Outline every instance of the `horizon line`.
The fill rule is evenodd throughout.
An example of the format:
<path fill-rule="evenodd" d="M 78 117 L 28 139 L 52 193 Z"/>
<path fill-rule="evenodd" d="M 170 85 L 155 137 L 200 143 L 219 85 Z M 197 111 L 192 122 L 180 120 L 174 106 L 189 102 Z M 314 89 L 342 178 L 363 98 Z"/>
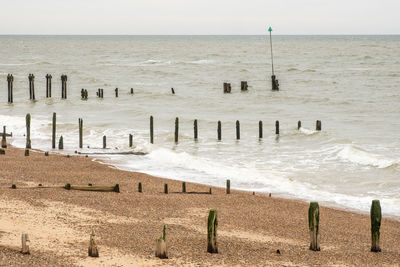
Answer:
<path fill-rule="evenodd" d="M 265 36 L 269 33 L 261 34 L 18 34 L 20 33 L 14 34 L 1 34 L 0 32 L 0 36 Z M 400 33 L 389 33 L 384 34 L 274 34 L 274 36 L 395 36 L 400 35 Z"/>

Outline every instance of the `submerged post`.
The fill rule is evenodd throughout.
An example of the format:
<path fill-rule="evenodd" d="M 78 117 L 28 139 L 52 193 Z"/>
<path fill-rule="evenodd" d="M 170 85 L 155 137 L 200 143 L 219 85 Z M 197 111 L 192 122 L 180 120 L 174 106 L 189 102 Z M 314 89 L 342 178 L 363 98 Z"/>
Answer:
<path fill-rule="evenodd" d="M 106 149 L 106 136 L 103 136 L 103 149 Z"/>
<path fill-rule="evenodd" d="M 221 125 L 221 121 L 218 121 L 217 136 L 218 134 L 218 141 L 221 141 L 222 135 Z"/>
<path fill-rule="evenodd" d="M 34 78 L 35 78 L 33 74 L 29 74 L 28 76 L 29 82 L 30 100 L 35 100 L 34 82 Z"/>
<path fill-rule="evenodd" d="M 61 75 L 62 87 L 62 99 L 67 99 L 67 75 L 63 75 L 65 74 Z"/>
<path fill-rule="evenodd" d="M 154 142 L 154 137 L 153 139 L 154 135 L 153 120 L 153 116 L 150 116 L 150 143 L 153 144 Z"/>
<path fill-rule="evenodd" d="M 31 148 L 30 130 L 31 117 L 32 116 L 28 113 L 26 116 L 26 132 L 27 130 L 26 137 L 26 148 L 29 149 Z"/>
<path fill-rule="evenodd" d="M 116 88 L 115 91 L 115 97 L 118 98 L 118 88 Z"/>
<path fill-rule="evenodd" d="M 171 93 L 174 94 L 175 94 L 175 92 L 174 88 L 171 88 Z"/>
<path fill-rule="evenodd" d="M 279 135 L 280 133 L 279 125 L 279 121 L 277 120 L 275 124 L 275 129 L 276 127 L 275 131 L 276 135 Z"/>
<path fill-rule="evenodd" d="M 299 131 L 302 126 L 300 119 L 298 122 L 298 129 Z"/>
<path fill-rule="evenodd" d="M 240 140 L 240 123 L 237 119 L 236 124 L 236 139 L 239 140 Z"/>
<path fill-rule="evenodd" d="M 273 55 L 272 42 L 272 29 L 270 26 L 268 30 L 269 31 L 270 39 L 270 47 L 271 55 L 272 73 L 271 79 L 272 83 L 272 90 L 279 90 L 279 83 L 274 73 Z"/>
<path fill-rule="evenodd" d="M 51 82 L 52 76 L 49 74 L 48 74 L 44 77 L 46 77 L 46 98 L 51 98 Z"/>
<path fill-rule="evenodd" d="M 212 208 L 209 212 L 207 228 L 207 252 L 212 253 L 218 253 L 217 238 L 217 230 L 218 222 L 217 215 L 217 211 L 213 209 Z"/>
<path fill-rule="evenodd" d="M 321 125 L 321 121 L 319 120 L 317 120 L 316 123 L 316 129 L 317 131 L 321 131 L 322 127 Z"/>
<path fill-rule="evenodd" d="M 56 113 L 53 113 L 52 126 L 52 148 L 55 149 L 56 145 Z"/>
<path fill-rule="evenodd" d="M 248 86 L 247 81 L 241 81 L 241 91 L 248 91 Z"/>
<path fill-rule="evenodd" d="M 196 118 L 194 121 L 194 140 L 197 141 L 198 139 L 198 123 Z"/>
<path fill-rule="evenodd" d="M 262 139 L 263 137 L 263 123 L 260 119 L 259 124 L 259 139 Z"/>
<path fill-rule="evenodd" d="M 381 251 L 380 244 L 380 235 L 381 217 L 382 219 L 380 201 L 378 200 L 373 200 L 372 203 L 370 212 L 371 224 L 371 251 L 374 252 L 379 252 Z"/>
<path fill-rule="evenodd" d="M 8 88 L 8 103 L 13 103 L 13 81 L 14 79 L 12 74 L 8 74 L 7 76 Z"/>
<path fill-rule="evenodd" d="M 133 135 L 131 134 L 129 134 L 129 147 L 132 147 L 133 143 Z"/>
<path fill-rule="evenodd" d="M 80 117 L 78 121 L 79 123 L 79 148 L 82 148 L 83 146 L 83 121 Z"/>
<path fill-rule="evenodd" d="M 308 215 L 308 219 L 310 234 L 310 250 L 317 251 L 321 250 L 320 249 L 318 240 L 319 228 L 319 206 L 317 202 L 311 202 L 309 208 Z"/>
<path fill-rule="evenodd" d="M 175 122 L 175 143 L 178 143 L 179 131 L 179 119 L 180 118 L 176 117 Z"/>

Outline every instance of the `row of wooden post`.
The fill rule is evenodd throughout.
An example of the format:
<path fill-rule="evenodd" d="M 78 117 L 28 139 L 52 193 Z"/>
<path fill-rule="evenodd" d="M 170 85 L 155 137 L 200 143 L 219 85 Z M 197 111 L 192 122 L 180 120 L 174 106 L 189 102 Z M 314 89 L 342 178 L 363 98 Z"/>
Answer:
<path fill-rule="evenodd" d="M 231 85 L 230 83 L 223 83 L 223 92 L 226 93 L 231 93 L 232 90 Z M 241 89 L 242 93 L 244 91 L 248 91 L 248 85 L 247 81 L 241 81 Z"/>

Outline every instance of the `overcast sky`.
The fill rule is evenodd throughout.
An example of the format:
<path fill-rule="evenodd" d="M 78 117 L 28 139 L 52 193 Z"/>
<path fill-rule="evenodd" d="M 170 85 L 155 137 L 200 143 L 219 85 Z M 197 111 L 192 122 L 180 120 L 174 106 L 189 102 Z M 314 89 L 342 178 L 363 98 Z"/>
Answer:
<path fill-rule="evenodd" d="M 275 34 L 400 34 L 400 0 L 277 0 L 273 1 L 261 0 L 107 0 L 0 0 L 1 11 L 0 16 L 0 34 L 150 34 L 194 34 L 266 34 L 266 25 L 272 25 Z"/>

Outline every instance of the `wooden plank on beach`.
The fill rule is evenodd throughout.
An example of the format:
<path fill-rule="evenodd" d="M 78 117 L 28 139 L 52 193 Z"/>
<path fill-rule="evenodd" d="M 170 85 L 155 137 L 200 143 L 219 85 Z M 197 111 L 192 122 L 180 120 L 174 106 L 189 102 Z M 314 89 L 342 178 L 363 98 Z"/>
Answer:
<path fill-rule="evenodd" d="M 72 190 L 89 191 L 108 192 L 115 192 L 119 193 L 119 184 L 117 184 L 114 186 L 78 186 L 80 185 L 74 186 L 70 184 L 66 184 L 64 188 L 68 190 Z"/>

